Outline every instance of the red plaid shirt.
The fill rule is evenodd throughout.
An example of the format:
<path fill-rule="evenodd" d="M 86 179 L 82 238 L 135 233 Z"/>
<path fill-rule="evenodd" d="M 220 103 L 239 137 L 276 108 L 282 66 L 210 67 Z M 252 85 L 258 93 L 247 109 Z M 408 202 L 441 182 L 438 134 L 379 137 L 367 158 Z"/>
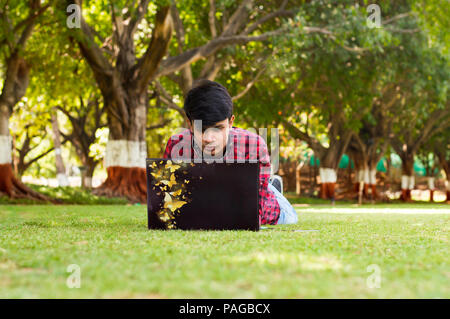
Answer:
<path fill-rule="evenodd" d="M 229 137 L 224 158 L 225 162 L 254 161 L 258 161 L 260 166 L 259 205 L 259 213 L 261 224 L 276 224 L 280 215 L 280 208 L 274 193 L 268 189 L 268 184 L 270 176 L 270 158 L 266 144 L 263 138 L 255 133 L 233 126 L 229 133 Z M 183 159 L 193 159 L 198 153 L 194 151 L 192 139 L 192 135 L 189 129 L 186 129 L 180 133 L 174 135 L 168 140 L 164 154 L 164 158 Z M 178 155 L 172 154 L 173 151 L 178 153 Z"/>

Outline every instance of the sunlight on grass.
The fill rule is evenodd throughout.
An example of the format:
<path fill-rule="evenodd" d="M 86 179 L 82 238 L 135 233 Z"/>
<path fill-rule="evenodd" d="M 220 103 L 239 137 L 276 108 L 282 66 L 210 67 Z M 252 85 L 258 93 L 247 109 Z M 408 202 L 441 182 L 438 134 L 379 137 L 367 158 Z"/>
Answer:
<path fill-rule="evenodd" d="M 232 262 L 248 264 L 249 263 L 257 263 L 263 265 L 278 266 L 291 267 L 295 269 L 312 270 L 333 270 L 340 269 L 344 266 L 336 257 L 331 255 L 317 256 L 313 256 L 300 253 L 267 253 L 260 252 L 250 255 L 229 257 Z"/>
<path fill-rule="evenodd" d="M 375 214 L 450 214 L 450 209 L 440 208 L 377 208 L 372 207 L 368 208 L 360 207 L 349 208 L 333 207 L 321 207 L 320 208 L 314 207 L 300 208 L 296 207 L 296 211 L 307 212 L 324 212 L 325 209 L 327 213 L 350 214 L 356 214 L 361 213 L 368 214 L 366 213 Z"/>
<path fill-rule="evenodd" d="M 180 298 L 444 298 L 450 297 L 448 228 L 450 224 L 450 216 L 445 209 L 435 209 L 441 213 L 425 213 L 414 204 L 398 206 L 388 214 L 381 204 L 370 207 L 339 207 L 343 212 L 333 212 L 330 205 L 312 205 L 307 208 L 298 208 L 299 224 L 269 226 L 260 232 L 238 231 L 151 231 L 147 229 L 146 207 L 119 205 L 78 206 L 74 205 L 0 206 L 0 298 L 103 298 L 107 297 Z M 369 289 L 366 284 L 368 275 L 367 267 L 372 264 L 379 265 L 383 276 L 381 289 Z M 69 264 L 76 264 L 81 267 L 82 285 L 81 289 L 69 289 L 66 284 Z M 421 207 L 431 209 L 443 206 L 436 204 Z M 396 213 L 409 210 L 418 213 L 408 214 Z M 364 213 L 367 208 L 381 213 Z M 316 232 L 296 232 L 300 230 L 319 230 Z"/>

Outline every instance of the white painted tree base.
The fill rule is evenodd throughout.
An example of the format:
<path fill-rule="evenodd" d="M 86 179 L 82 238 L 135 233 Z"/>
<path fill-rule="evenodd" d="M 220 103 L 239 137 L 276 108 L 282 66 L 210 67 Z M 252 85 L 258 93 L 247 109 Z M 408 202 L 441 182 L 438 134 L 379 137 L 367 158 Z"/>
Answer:
<path fill-rule="evenodd" d="M 69 180 L 66 174 L 60 174 L 62 173 L 58 174 L 57 173 L 57 177 L 58 185 L 62 187 L 65 187 L 70 185 Z"/>
<path fill-rule="evenodd" d="M 337 175 L 335 170 L 330 168 L 319 168 L 319 174 L 321 181 L 321 183 L 336 183 L 337 179 Z"/>
<path fill-rule="evenodd" d="M 365 170 L 358 170 L 356 174 L 356 182 L 359 183 L 364 182 L 364 176 Z"/>
<path fill-rule="evenodd" d="M 434 182 L 435 178 L 433 177 L 428 177 L 428 187 L 430 190 L 434 190 L 435 189 L 435 185 Z"/>
<path fill-rule="evenodd" d="M 146 159 L 147 155 L 146 143 L 144 142 L 133 141 L 123 140 L 108 140 L 106 148 L 105 163 L 105 167 L 119 166 L 122 167 L 138 167 L 145 168 Z"/>
<path fill-rule="evenodd" d="M 11 164 L 12 162 L 12 149 L 11 138 L 9 135 L 5 136 L 6 135 L 0 135 L 0 165 L 3 164 Z"/>
<path fill-rule="evenodd" d="M 375 185 L 376 183 L 376 168 L 375 170 L 363 169 L 364 170 L 359 170 L 356 175 L 357 175 L 357 182 L 361 183 L 362 182 L 369 185 Z"/>
<path fill-rule="evenodd" d="M 414 176 L 410 176 L 402 175 L 401 180 L 401 189 L 410 189 L 410 190 L 414 189 L 415 183 L 415 178 Z"/>
<path fill-rule="evenodd" d="M 81 186 L 92 187 L 92 178 L 90 177 L 85 177 L 84 180 L 84 185 Z"/>
<path fill-rule="evenodd" d="M 375 185 L 376 183 L 376 170 L 367 170 L 367 178 L 368 176 L 366 183 L 370 184 L 371 185 Z"/>

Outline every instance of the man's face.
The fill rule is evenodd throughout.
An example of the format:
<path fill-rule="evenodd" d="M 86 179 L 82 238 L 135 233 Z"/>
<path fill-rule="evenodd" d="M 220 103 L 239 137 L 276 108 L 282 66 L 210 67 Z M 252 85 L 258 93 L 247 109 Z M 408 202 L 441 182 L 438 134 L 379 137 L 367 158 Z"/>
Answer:
<path fill-rule="evenodd" d="M 222 121 L 218 122 L 211 126 L 206 128 L 197 124 L 199 124 L 199 120 L 194 121 L 194 123 L 189 123 L 189 128 L 194 135 L 194 139 L 196 144 L 201 146 L 203 154 L 207 156 L 214 156 L 217 154 L 222 154 L 223 151 L 228 141 L 228 137 L 229 131 L 233 124 L 234 118 L 234 114 L 230 119 L 226 119 Z"/>

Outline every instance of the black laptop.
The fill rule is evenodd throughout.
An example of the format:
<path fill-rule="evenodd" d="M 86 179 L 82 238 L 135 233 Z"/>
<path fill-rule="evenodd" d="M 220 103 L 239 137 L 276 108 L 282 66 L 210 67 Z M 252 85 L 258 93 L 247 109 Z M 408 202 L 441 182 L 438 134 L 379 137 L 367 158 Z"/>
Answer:
<path fill-rule="evenodd" d="M 259 164 L 255 162 L 237 163 L 211 163 L 203 162 L 199 163 L 160 159 L 146 159 L 148 207 L 148 229 L 218 230 L 251 230 L 256 231 L 260 228 L 258 207 L 259 201 Z"/>

